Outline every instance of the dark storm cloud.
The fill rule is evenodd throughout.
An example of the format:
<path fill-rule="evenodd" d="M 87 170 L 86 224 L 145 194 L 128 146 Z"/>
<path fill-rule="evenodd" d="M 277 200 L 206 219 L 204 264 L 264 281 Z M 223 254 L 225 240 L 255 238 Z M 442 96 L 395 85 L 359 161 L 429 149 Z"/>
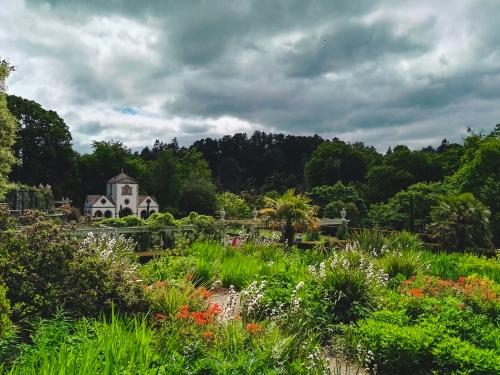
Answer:
<path fill-rule="evenodd" d="M 184 146 L 199 138 L 257 130 L 301 134 L 314 134 L 373 144 L 383 151 L 393 142 L 419 147 L 434 137 L 437 145 L 443 137 L 457 142 L 465 126 L 493 127 L 500 119 L 500 7 L 498 0 L 409 0 L 405 1 L 379 0 L 338 1 L 200 0 L 112 0 L 12 0 L 0 12 L 0 43 L 23 75 L 14 75 L 9 82 L 11 93 L 28 97 L 58 111 L 74 132 L 75 144 L 80 150 L 88 149 L 89 138 L 123 138 L 134 147 L 150 144 L 157 138 L 168 141 L 176 136 Z"/>

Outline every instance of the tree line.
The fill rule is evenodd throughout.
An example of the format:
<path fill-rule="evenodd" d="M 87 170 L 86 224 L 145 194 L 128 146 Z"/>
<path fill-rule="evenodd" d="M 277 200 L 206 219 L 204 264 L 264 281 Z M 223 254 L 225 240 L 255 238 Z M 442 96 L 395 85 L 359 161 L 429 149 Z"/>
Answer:
<path fill-rule="evenodd" d="M 158 140 L 139 152 L 134 152 L 121 141 L 93 141 L 91 152 L 81 155 L 73 150 L 71 133 L 64 120 L 54 111 L 44 109 L 36 102 L 16 96 L 4 94 L 8 110 L 17 120 L 17 132 L 12 148 L 14 155 L 19 161 L 8 175 L 9 181 L 30 186 L 50 184 L 55 197 L 69 197 L 77 207 L 82 207 L 87 194 L 103 193 L 106 180 L 123 171 L 138 181 L 141 192 L 154 195 L 160 205 L 160 210 L 181 216 L 193 211 L 203 214 L 213 215 L 225 201 L 229 205 L 238 198 L 245 207 L 234 207 L 235 212 L 248 214 L 248 207 L 263 208 L 264 197 L 276 198 L 290 189 L 307 194 L 320 209 L 319 215 L 325 217 L 338 217 L 341 209 L 345 206 L 353 226 L 373 226 L 388 229 L 424 231 L 426 225 L 431 222 L 430 211 L 437 204 L 439 196 L 469 192 L 491 209 L 490 227 L 497 242 L 500 237 L 500 123 L 490 134 L 476 133 L 470 129 L 463 135 L 461 143 L 451 143 L 444 139 L 439 145 L 413 150 L 404 145 L 398 145 L 382 154 L 373 147 L 360 142 L 348 143 L 337 138 L 325 139 L 318 135 L 302 136 L 269 133 L 257 131 L 250 135 L 239 133 L 216 139 L 208 138 L 197 140 L 189 147 L 180 147 L 176 138 L 169 142 Z"/>

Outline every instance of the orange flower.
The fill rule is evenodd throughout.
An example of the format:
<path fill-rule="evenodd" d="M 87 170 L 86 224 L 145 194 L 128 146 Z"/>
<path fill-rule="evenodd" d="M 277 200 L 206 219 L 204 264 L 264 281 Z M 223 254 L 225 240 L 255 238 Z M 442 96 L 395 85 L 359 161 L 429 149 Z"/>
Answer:
<path fill-rule="evenodd" d="M 212 339 L 214 338 L 214 334 L 211 332 L 204 332 L 203 335 L 204 338 L 207 339 Z"/>
<path fill-rule="evenodd" d="M 211 319 L 212 318 L 208 316 L 204 313 L 198 312 L 192 312 L 191 315 L 193 316 L 194 320 L 197 324 L 204 324 L 208 323 Z"/>
<path fill-rule="evenodd" d="M 177 317 L 183 319 L 184 319 L 188 318 L 190 314 L 189 310 L 189 306 L 185 305 L 181 305 L 180 308 L 181 311 L 176 314 Z"/>
<path fill-rule="evenodd" d="M 236 319 L 240 320 L 241 318 L 242 317 L 238 314 L 237 314 L 233 317 Z"/>
<path fill-rule="evenodd" d="M 417 289 L 414 289 L 410 290 L 410 292 L 413 296 L 418 297 L 423 297 L 423 290 Z"/>
<path fill-rule="evenodd" d="M 466 277 L 459 277 L 458 282 L 461 283 L 465 283 L 466 281 Z"/>
<path fill-rule="evenodd" d="M 193 276 L 191 274 L 187 274 L 186 277 L 187 280 L 192 280 Z"/>
<path fill-rule="evenodd" d="M 166 282 L 160 281 L 157 282 L 156 283 L 155 281 L 154 286 L 159 287 L 166 285 Z"/>
<path fill-rule="evenodd" d="M 258 332 L 262 331 L 262 327 L 259 326 L 255 324 L 249 324 L 251 323 L 247 324 L 247 328 L 250 333 Z"/>
<path fill-rule="evenodd" d="M 205 291 L 202 291 L 203 298 L 207 299 L 211 297 L 211 293 L 209 291 L 203 290 Z"/>
<path fill-rule="evenodd" d="M 166 316 L 161 314 L 156 314 L 155 317 L 157 319 L 166 319 Z"/>

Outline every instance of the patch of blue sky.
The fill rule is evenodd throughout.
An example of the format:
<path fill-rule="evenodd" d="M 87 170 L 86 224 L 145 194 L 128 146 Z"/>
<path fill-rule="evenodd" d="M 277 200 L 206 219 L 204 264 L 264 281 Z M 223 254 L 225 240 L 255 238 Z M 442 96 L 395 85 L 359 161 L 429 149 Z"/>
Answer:
<path fill-rule="evenodd" d="M 124 108 L 122 109 L 118 108 L 113 109 L 117 112 L 124 114 L 132 115 L 136 115 L 138 112 L 131 108 Z"/>

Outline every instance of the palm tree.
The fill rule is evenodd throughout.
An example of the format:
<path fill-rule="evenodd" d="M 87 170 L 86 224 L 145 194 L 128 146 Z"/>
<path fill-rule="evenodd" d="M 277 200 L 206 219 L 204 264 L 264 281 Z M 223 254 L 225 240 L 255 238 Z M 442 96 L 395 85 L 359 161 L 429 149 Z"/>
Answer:
<path fill-rule="evenodd" d="M 295 189 L 290 189 L 281 196 L 276 199 L 264 197 L 266 207 L 260 211 L 261 215 L 269 217 L 272 226 L 281 228 L 283 236 L 283 240 L 285 244 L 292 245 L 294 240 L 294 234 L 298 231 L 304 231 L 305 229 L 314 230 L 318 229 L 319 225 L 319 219 L 315 216 L 320 208 L 311 204 L 311 199 L 305 195 L 299 194 L 295 195 Z"/>
<path fill-rule="evenodd" d="M 443 247 L 451 250 L 455 249 L 463 253 L 466 247 L 479 248 L 477 247 L 492 248 L 493 245 L 491 241 L 492 235 L 488 228 L 490 211 L 487 207 L 474 197 L 472 193 L 464 193 L 460 195 L 441 196 L 438 205 L 432 207 L 431 216 L 433 223 L 429 224 L 427 228 Z"/>

